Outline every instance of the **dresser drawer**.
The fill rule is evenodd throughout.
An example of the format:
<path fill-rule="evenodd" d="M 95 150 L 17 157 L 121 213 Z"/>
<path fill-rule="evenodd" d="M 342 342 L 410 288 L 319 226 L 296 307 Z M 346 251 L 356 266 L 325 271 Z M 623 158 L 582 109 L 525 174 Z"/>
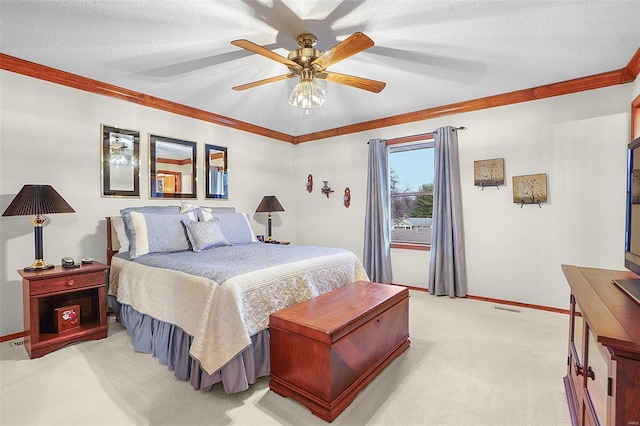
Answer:
<path fill-rule="evenodd" d="M 30 295 L 33 296 L 49 293 L 67 291 L 87 287 L 105 284 L 105 275 L 103 270 L 99 272 L 94 272 L 68 275 L 57 277 L 53 277 L 41 280 L 34 280 L 30 282 Z"/>

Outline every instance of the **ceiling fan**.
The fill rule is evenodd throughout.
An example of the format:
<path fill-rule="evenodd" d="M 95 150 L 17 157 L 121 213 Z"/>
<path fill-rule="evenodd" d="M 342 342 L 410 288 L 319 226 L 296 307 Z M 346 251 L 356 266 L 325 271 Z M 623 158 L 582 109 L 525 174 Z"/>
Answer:
<path fill-rule="evenodd" d="M 377 93 L 381 91 L 385 86 L 384 82 L 343 74 L 327 71 L 328 67 L 342 60 L 373 46 L 374 42 L 362 32 L 356 32 L 325 53 L 314 48 L 317 38 L 312 34 L 300 34 L 296 40 L 300 48 L 290 52 L 286 58 L 276 53 L 245 39 L 237 40 L 230 42 L 234 45 L 269 58 L 285 65 L 289 68 L 290 73 L 257 81 L 231 88 L 240 91 L 289 78 L 300 77 L 300 82 L 294 89 L 289 98 L 289 104 L 307 109 L 321 106 L 325 98 L 324 92 L 321 87 L 314 83 L 314 79 L 317 78 Z"/>

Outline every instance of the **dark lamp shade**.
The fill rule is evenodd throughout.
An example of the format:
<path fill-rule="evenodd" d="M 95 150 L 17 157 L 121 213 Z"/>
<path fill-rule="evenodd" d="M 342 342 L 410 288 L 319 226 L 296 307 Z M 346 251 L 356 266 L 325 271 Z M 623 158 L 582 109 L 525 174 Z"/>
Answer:
<path fill-rule="evenodd" d="M 256 212 L 265 213 L 278 212 L 285 211 L 280 203 L 275 196 L 264 196 L 256 210 Z"/>
<path fill-rule="evenodd" d="M 74 213 L 75 211 L 60 195 L 51 185 L 25 185 L 16 196 L 1 216 L 18 216 L 33 215 L 38 216 L 46 214 L 65 213 Z"/>

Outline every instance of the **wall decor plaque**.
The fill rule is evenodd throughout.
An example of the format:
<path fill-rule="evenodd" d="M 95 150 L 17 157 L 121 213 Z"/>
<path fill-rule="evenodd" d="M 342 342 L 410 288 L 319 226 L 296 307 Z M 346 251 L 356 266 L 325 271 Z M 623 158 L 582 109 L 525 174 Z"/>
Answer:
<path fill-rule="evenodd" d="M 513 184 L 513 202 L 522 206 L 525 204 L 536 204 L 547 203 L 547 179 L 546 174 L 542 174 L 537 174 L 517 176 L 512 176 Z"/>
<path fill-rule="evenodd" d="M 504 158 L 498 158 L 496 159 L 480 160 L 474 161 L 474 182 L 475 186 L 480 186 L 483 188 L 487 186 L 495 186 L 504 185 Z"/>

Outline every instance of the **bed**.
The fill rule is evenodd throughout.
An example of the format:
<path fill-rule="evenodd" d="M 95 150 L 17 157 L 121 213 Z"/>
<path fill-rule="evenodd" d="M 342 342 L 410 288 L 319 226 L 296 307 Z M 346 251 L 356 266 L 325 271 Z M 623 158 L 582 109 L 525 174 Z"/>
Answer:
<path fill-rule="evenodd" d="M 220 382 L 228 394 L 244 391 L 260 377 L 270 375 L 268 314 L 359 280 L 367 280 L 366 274 L 358 258 L 349 251 L 335 248 L 269 244 L 258 242 L 249 225 L 248 218 L 231 208 L 210 209 L 186 204 L 180 206 L 146 207 L 123 209 L 119 217 L 107 217 L 107 258 L 110 265 L 109 284 L 109 299 L 118 319 L 130 335 L 135 350 L 153 354 L 180 379 L 187 380 L 197 389 L 208 389 Z"/>

